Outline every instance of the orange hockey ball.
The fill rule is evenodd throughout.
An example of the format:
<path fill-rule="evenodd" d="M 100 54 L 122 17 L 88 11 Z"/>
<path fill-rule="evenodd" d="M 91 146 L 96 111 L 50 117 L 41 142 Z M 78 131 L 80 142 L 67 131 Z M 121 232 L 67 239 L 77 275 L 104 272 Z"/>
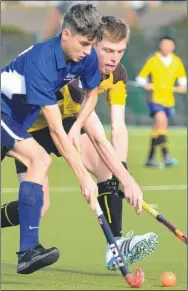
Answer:
<path fill-rule="evenodd" d="M 171 287 L 176 285 L 176 275 L 174 273 L 170 272 L 164 272 L 161 276 L 161 282 L 163 286 L 167 287 Z"/>

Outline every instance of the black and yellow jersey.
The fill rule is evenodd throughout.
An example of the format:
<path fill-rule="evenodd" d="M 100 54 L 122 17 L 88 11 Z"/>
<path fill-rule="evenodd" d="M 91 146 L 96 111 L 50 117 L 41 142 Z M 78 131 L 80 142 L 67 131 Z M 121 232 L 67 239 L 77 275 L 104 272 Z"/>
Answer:
<path fill-rule="evenodd" d="M 151 98 L 154 103 L 157 103 L 167 107 L 173 107 L 175 103 L 175 100 L 173 92 L 173 88 L 175 84 L 176 80 L 186 79 L 186 74 L 184 66 L 181 60 L 178 56 L 173 53 L 171 55 L 171 62 L 167 66 L 162 62 L 160 53 L 157 51 L 154 55 L 149 58 L 141 70 L 137 77 L 139 83 L 139 78 L 144 79 L 150 77 L 153 84 L 153 89 L 152 98 Z"/>
<path fill-rule="evenodd" d="M 102 93 L 107 92 L 107 100 L 108 104 L 113 105 L 117 104 L 118 105 L 125 105 L 127 96 L 126 88 L 127 78 L 127 73 L 125 67 L 121 64 L 119 64 L 113 73 L 111 73 L 103 78 L 98 88 L 98 92 L 99 96 Z M 62 119 L 73 115 L 79 112 L 81 104 L 84 98 L 85 94 L 84 90 L 81 88 L 79 78 L 77 78 L 59 90 L 56 94 L 58 102 L 58 105 L 61 111 Z M 29 130 L 30 132 L 42 129 L 42 128 L 47 127 L 47 123 L 45 119 L 41 113 L 38 118 L 33 125 Z"/>

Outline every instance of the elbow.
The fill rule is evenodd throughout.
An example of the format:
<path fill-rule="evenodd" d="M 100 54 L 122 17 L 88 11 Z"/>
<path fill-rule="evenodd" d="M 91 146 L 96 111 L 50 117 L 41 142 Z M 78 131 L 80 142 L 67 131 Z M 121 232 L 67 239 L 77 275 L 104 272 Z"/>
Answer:
<path fill-rule="evenodd" d="M 59 128 L 51 126 L 49 126 L 50 137 L 51 135 L 52 139 L 54 137 L 58 137 L 62 136 L 63 127 Z"/>

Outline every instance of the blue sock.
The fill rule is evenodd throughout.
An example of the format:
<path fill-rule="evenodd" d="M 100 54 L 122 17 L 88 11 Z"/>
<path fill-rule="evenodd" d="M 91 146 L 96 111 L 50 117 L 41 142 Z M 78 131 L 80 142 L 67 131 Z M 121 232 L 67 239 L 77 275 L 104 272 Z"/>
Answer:
<path fill-rule="evenodd" d="M 19 194 L 18 204 L 19 210 L 20 234 L 20 251 L 23 251 L 29 248 L 31 248 L 35 246 L 39 243 L 39 227 L 43 202 L 43 194 L 44 196 L 42 185 L 32 182 L 23 181 L 20 185 Z"/>

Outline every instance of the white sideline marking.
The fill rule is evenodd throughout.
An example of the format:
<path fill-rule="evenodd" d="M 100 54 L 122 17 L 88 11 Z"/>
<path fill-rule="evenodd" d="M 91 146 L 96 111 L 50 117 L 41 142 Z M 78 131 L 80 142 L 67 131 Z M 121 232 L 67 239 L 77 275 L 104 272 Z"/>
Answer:
<path fill-rule="evenodd" d="M 143 191 L 170 191 L 183 190 L 187 190 L 187 185 L 154 185 L 150 186 L 145 186 L 141 187 Z M 50 188 L 50 192 L 65 192 L 77 191 L 75 192 L 80 191 L 80 188 L 78 187 L 65 187 L 53 188 L 54 187 Z M 2 194 L 9 193 L 16 193 L 18 192 L 18 188 L 2 188 L 1 191 Z"/>
<path fill-rule="evenodd" d="M 141 187 L 143 190 L 148 191 L 166 191 L 173 190 L 171 191 L 182 190 L 187 190 L 187 185 L 155 185 L 153 186 L 145 186 Z"/>

